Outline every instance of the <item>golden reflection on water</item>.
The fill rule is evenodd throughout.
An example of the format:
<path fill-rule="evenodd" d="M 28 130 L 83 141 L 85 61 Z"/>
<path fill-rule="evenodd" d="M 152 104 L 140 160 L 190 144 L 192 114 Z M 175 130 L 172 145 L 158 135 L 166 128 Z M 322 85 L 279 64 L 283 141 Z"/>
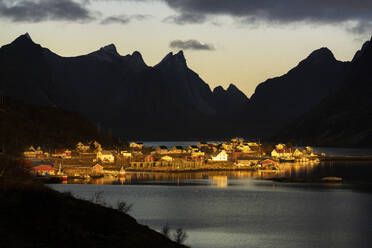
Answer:
<path fill-rule="evenodd" d="M 82 184 L 86 183 L 91 184 L 130 184 L 153 183 L 165 182 L 178 185 L 188 180 L 203 180 L 203 182 L 207 181 L 211 186 L 222 187 L 227 187 L 229 184 L 229 180 L 238 179 L 246 179 L 250 178 L 255 179 L 269 179 L 279 177 L 293 177 L 301 173 L 311 173 L 316 165 L 312 163 L 280 163 L 278 166 L 280 170 L 257 170 L 223 171 L 189 172 L 182 173 L 182 172 L 173 173 L 161 172 L 127 172 L 124 177 L 105 176 L 101 178 L 86 180 L 74 181 L 71 183 L 78 183 Z"/>
<path fill-rule="evenodd" d="M 219 187 L 224 188 L 228 186 L 228 177 L 226 176 L 212 176 L 210 177 L 211 181 L 211 184 L 216 186 Z"/>

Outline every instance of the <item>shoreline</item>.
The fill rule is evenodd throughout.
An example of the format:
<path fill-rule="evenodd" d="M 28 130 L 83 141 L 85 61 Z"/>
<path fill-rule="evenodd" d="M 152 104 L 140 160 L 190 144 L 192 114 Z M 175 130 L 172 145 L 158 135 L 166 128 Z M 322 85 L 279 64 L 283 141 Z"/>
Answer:
<path fill-rule="evenodd" d="M 70 193 L 61 193 L 50 188 L 30 175 L 26 167 L 14 159 L 0 158 L 0 199 L 4 211 L 0 211 L 0 230 L 12 235 L 5 235 L 0 241 L 0 247 L 62 247 L 82 247 L 117 248 L 122 247 L 145 248 L 149 247 L 180 248 L 187 247 L 173 241 L 145 225 L 140 224 L 132 217 L 124 212 L 111 206 L 102 206 L 94 202 L 74 198 Z"/>

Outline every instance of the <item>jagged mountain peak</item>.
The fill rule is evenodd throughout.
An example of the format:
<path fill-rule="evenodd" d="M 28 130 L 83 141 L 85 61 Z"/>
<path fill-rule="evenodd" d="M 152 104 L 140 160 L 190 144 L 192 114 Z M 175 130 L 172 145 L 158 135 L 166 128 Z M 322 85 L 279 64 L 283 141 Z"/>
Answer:
<path fill-rule="evenodd" d="M 155 66 L 158 66 L 166 65 L 169 66 L 174 66 L 187 67 L 186 59 L 185 59 L 183 51 L 182 50 L 175 54 L 173 54 L 173 52 L 168 53 L 161 61 L 160 63 Z"/>
<path fill-rule="evenodd" d="M 132 58 L 138 62 L 140 62 L 144 64 L 146 63 L 144 61 L 142 55 L 139 51 L 134 51 L 131 56 Z"/>
<path fill-rule="evenodd" d="M 32 39 L 30 35 L 28 34 L 30 33 L 26 33 L 22 35 L 21 35 L 14 40 L 11 44 L 30 44 L 35 45 L 35 44 Z"/>
<path fill-rule="evenodd" d="M 294 68 L 295 69 L 300 69 L 304 67 L 305 66 L 310 66 L 311 68 L 315 66 L 317 67 L 335 63 L 337 61 L 333 54 L 331 50 L 325 47 L 320 48 L 314 51 L 306 58 L 300 62 L 298 67 Z"/>
<path fill-rule="evenodd" d="M 101 48 L 100 51 L 102 51 L 108 54 L 116 56 L 120 56 L 118 52 L 117 51 L 116 46 L 114 44 L 111 44 L 107 45 Z"/>
<path fill-rule="evenodd" d="M 235 85 L 231 83 L 227 89 L 227 91 L 239 91 L 240 93 L 240 91 Z"/>
<path fill-rule="evenodd" d="M 308 56 L 306 60 L 336 60 L 331 50 L 325 47 L 323 47 L 314 51 Z"/>
<path fill-rule="evenodd" d="M 212 93 L 216 96 L 225 96 L 234 97 L 238 98 L 236 100 L 248 101 L 249 100 L 247 96 L 233 84 L 230 84 L 226 90 L 221 86 L 218 86 L 214 88 Z"/>
<path fill-rule="evenodd" d="M 224 93 L 225 91 L 223 87 L 222 86 L 218 86 L 214 88 L 213 91 L 214 95 L 216 93 Z"/>
<path fill-rule="evenodd" d="M 372 37 L 371 40 L 366 41 L 363 45 L 361 49 L 357 51 L 352 60 L 352 62 L 354 62 L 364 54 L 369 48 L 370 46 L 371 48 L 372 41 Z"/>
<path fill-rule="evenodd" d="M 138 51 L 134 51 L 132 54 L 133 57 L 142 58 L 142 54 Z"/>
<path fill-rule="evenodd" d="M 27 32 L 23 35 L 21 35 L 25 37 L 24 38 L 32 41 L 32 39 L 28 32 Z"/>

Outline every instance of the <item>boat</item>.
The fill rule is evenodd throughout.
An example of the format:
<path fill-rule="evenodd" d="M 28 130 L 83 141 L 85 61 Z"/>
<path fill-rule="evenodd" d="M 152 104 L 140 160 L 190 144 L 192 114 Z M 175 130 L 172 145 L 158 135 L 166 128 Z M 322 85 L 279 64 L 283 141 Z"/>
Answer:
<path fill-rule="evenodd" d="M 323 177 L 322 179 L 321 177 L 321 182 L 324 183 L 342 183 L 343 181 L 344 180 L 340 177 Z"/>
<path fill-rule="evenodd" d="M 126 173 L 124 169 L 123 168 L 122 166 L 119 172 L 119 176 L 120 178 L 124 178 Z"/>

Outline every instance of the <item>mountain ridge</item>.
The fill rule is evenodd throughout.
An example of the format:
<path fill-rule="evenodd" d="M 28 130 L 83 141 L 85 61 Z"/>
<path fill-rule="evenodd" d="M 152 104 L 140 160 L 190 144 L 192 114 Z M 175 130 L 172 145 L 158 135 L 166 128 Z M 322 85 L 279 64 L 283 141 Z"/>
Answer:
<path fill-rule="evenodd" d="M 346 107 L 340 96 L 356 102 L 360 101 L 361 106 L 369 109 L 368 100 L 370 69 L 371 42 L 366 42 L 350 62 L 337 61 L 330 49 L 323 47 L 312 52 L 287 73 L 260 83 L 250 99 L 232 83 L 225 89 L 220 85 L 213 89 L 194 71 L 188 67 L 183 51 L 174 54 L 170 52 L 155 66 L 147 66 L 138 50 L 122 57 L 117 51 L 115 45 L 110 44 L 89 54 L 73 57 L 62 57 L 33 42 L 30 36 L 24 34 L 11 43 L 0 48 L 0 65 L 3 70 L 0 74 L 0 91 L 30 103 L 44 105 L 55 105 L 64 109 L 76 111 L 88 117 L 92 122 L 122 138 L 133 139 L 221 139 L 236 136 L 268 138 L 290 124 L 304 116 L 325 102 L 329 102 L 328 106 L 337 103 Z M 353 88 L 349 88 L 353 80 L 360 82 Z M 361 97 L 359 101 L 353 100 L 354 95 Z M 307 122 L 311 122 L 311 118 L 307 117 Z M 361 112 L 363 116 L 369 113 Z"/>
<path fill-rule="evenodd" d="M 188 67 L 183 51 L 174 54 L 170 53 L 155 66 L 147 66 L 143 60 L 142 55 L 137 51 L 122 57 L 117 51 L 115 45 L 110 44 L 88 54 L 74 57 L 63 57 L 33 42 L 29 35 L 22 35 L 14 41 L 0 50 L 0 64 L 8 65 L 0 89 L 14 97 L 25 101 L 42 105 L 54 105 L 81 113 L 97 124 L 111 130 L 119 136 L 135 133 L 137 137 L 141 135 L 140 129 L 149 129 L 153 127 L 160 135 L 169 136 L 178 132 L 176 127 L 172 130 L 163 128 L 173 121 L 175 126 L 182 127 L 187 130 L 186 126 L 196 121 L 201 123 L 199 128 L 195 127 L 190 133 L 185 131 L 186 135 L 204 135 L 205 131 L 211 124 L 218 111 L 214 95 L 209 85 L 202 80 L 199 75 Z M 27 69 L 27 64 L 32 64 L 31 60 L 37 61 L 34 70 L 37 75 L 32 75 L 32 85 L 27 86 L 31 71 Z M 33 50 L 34 56 L 22 64 L 25 49 Z M 232 109 L 236 102 L 232 101 L 224 103 Z M 136 125 L 127 122 L 128 117 L 140 123 Z M 18 72 L 17 77 L 10 69 L 18 66 Z M 146 119 L 151 119 L 154 124 L 147 123 Z M 11 89 L 15 84 L 18 89 Z M 39 101 L 34 102 L 35 98 Z"/>

